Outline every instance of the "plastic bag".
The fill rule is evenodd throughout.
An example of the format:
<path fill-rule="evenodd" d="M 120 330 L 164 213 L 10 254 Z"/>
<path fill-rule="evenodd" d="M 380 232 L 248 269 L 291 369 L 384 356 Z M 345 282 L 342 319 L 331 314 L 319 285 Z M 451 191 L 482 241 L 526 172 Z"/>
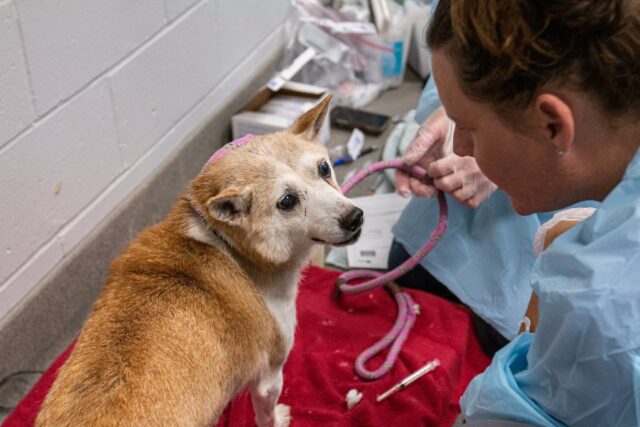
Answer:
<path fill-rule="evenodd" d="M 371 22 L 369 7 L 366 0 L 343 1 L 340 9 L 324 6 L 316 0 L 292 0 L 293 10 L 285 25 L 288 42 L 283 61 L 287 64 L 303 51 L 311 46 L 318 54 L 301 70 L 296 79 L 307 83 L 329 88 L 333 93 L 337 104 L 361 108 L 377 97 L 382 90 L 401 82 L 406 60 L 406 41 L 397 40 L 397 31 L 387 31 L 381 37 Z M 406 14 L 402 6 L 394 5 L 393 24 L 398 26 Z M 408 34 L 409 25 L 404 31 Z"/>

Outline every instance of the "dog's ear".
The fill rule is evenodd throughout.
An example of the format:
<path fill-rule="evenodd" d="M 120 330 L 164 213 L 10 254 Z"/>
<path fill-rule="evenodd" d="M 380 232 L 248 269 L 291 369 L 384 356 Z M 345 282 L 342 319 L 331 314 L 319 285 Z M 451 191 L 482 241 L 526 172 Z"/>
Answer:
<path fill-rule="evenodd" d="M 328 112 L 329 108 L 329 104 L 332 97 L 328 94 L 321 102 L 298 118 L 288 130 L 293 134 L 299 135 L 305 139 L 314 142 L 319 142 L 319 134 Z"/>
<path fill-rule="evenodd" d="M 209 214 L 214 218 L 220 221 L 235 224 L 239 223 L 243 217 L 249 213 L 251 208 L 252 197 L 250 189 L 240 190 L 236 188 L 230 188 L 223 191 L 217 195 L 208 199 L 206 204 Z"/>

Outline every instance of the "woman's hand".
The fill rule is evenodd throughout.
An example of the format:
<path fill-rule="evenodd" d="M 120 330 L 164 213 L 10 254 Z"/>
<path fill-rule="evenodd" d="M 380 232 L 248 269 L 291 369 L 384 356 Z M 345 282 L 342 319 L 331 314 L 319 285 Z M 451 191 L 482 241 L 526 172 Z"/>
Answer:
<path fill-rule="evenodd" d="M 434 197 L 440 190 L 448 193 L 455 199 L 464 205 L 470 207 L 476 207 L 489 197 L 497 187 L 487 178 L 483 175 L 473 157 L 460 157 L 453 153 L 453 134 L 455 127 L 446 114 L 444 108 L 439 108 L 422 124 L 413 140 L 410 144 L 404 157 L 405 162 L 410 165 L 416 164 L 424 168 L 432 179 L 428 183 L 412 177 L 403 171 L 398 171 L 396 175 L 396 187 L 398 192 L 404 196 L 412 194 L 423 197 Z"/>

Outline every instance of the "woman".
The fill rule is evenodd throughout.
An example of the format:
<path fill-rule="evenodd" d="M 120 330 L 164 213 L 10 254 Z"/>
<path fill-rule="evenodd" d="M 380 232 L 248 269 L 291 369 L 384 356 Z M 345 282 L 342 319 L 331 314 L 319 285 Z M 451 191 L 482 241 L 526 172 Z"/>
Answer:
<path fill-rule="evenodd" d="M 437 7 L 427 36 L 432 52 L 434 78 L 447 114 L 456 124 L 454 148 L 457 155 L 474 157 L 483 173 L 509 196 L 513 208 L 522 215 L 559 209 L 583 200 L 603 201 L 595 214 L 556 239 L 549 249 L 535 261 L 530 283 L 539 298 L 540 320 L 535 334 L 524 333 L 497 353 L 488 369 L 473 380 L 460 401 L 466 420 L 507 420 L 542 425 L 630 426 L 640 423 L 640 287 L 640 63 L 640 2 L 636 0 L 613 0 L 598 2 L 582 0 L 557 0 L 552 2 L 489 0 L 442 0 Z"/>
<path fill-rule="evenodd" d="M 450 121 L 442 107 L 436 86 L 431 78 L 422 93 L 415 117 L 421 125 L 405 156 L 405 161 L 411 164 L 418 162 L 434 178 L 432 183 L 426 184 L 400 172 L 396 173 L 396 188 L 401 194 L 421 196 L 412 199 L 393 229 L 394 239 L 389 257 L 390 269 L 400 265 L 422 246 L 438 221 L 438 203 L 431 198 L 440 190 L 446 193 L 449 204 L 449 225 L 447 231 L 433 251 L 418 266 L 397 281 L 402 286 L 424 290 L 455 302 L 461 302 L 472 310 L 476 335 L 485 352 L 490 356 L 516 337 L 524 312 L 531 297 L 530 274 L 535 259 L 534 238 L 537 229 L 552 216 L 553 212 L 520 217 L 512 208 L 508 196 L 482 174 L 473 157 L 456 155 L 449 140 L 452 132 Z M 580 207 L 597 206 L 593 201 L 580 203 Z"/>

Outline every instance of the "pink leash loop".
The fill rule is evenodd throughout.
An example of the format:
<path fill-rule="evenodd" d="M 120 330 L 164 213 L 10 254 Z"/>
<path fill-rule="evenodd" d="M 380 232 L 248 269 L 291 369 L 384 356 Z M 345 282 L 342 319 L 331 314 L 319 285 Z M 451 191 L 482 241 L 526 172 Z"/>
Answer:
<path fill-rule="evenodd" d="M 380 378 L 389 372 L 395 363 L 399 353 L 415 321 L 419 308 L 407 292 L 401 291 L 393 291 L 398 307 L 397 319 L 391 330 L 380 340 L 362 352 L 356 359 L 355 368 L 357 374 L 363 379 L 372 380 Z M 336 283 L 339 293 L 354 294 L 370 290 L 388 283 L 396 279 L 415 267 L 435 246 L 447 228 L 447 203 L 444 194 L 440 191 L 438 198 L 440 212 L 438 224 L 432 233 L 428 241 L 411 257 L 395 269 L 386 273 L 382 273 L 371 270 L 357 270 L 346 272 L 340 275 Z M 398 159 L 376 163 L 357 173 L 340 188 L 345 194 L 349 191 L 358 183 L 371 174 L 390 168 L 401 169 L 420 179 L 428 178 L 426 171 L 417 165 L 409 166 L 403 161 Z M 364 366 L 369 360 L 388 346 L 391 347 L 382 365 L 374 371 L 370 371 Z M 349 285 L 348 282 L 357 278 L 367 278 L 372 279 L 357 285 Z"/>

